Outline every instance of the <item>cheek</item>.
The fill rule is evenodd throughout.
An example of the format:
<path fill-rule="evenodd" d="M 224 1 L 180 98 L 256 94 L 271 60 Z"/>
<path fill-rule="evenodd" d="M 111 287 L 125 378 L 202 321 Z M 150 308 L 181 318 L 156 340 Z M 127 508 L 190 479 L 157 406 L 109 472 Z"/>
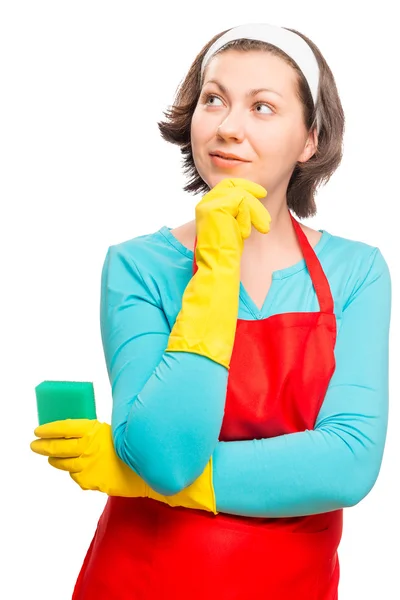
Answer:
<path fill-rule="evenodd" d="M 207 115 L 196 109 L 192 116 L 191 125 L 191 136 L 193 140 L 199 144 L 209 141 L 209 139 L 215 135 L 215 130 L 216 126 L 214 121 Z"/>
<path fill-rule="evenodd" d="M 201 141 L 202 133 L 201 127 L 199 125 L 199 120 L 195 113 L 192 118 L 191 125 L 190 138 L 191 136 L 191 143 L 193 151 L 196 152 L 198 147 L 201 145 Z"/>
<path fill-rule="evenodd" d="M 191 123 L 191 128 L 193 135 L 198 136 L 201 131 L 201 121 L 202 121 L 200 112 L 196 109 L 193 114 L 192 116 Z"/>
<path fill-rule="evenodd" d="M 254 145 L 257 150 L 257 154 L 264 157 L 264 159 L 277 166 L 281 164 L 290 163 L 297 154 L 298 142 L 292 131 L 276 127 L 277 128 L 271 127 L 265 130 L 264 135 L 260 136 L 258 133 L 257 142 L 255 137 Z"/>
<path fill-rule="evenodd" d="M 202 137 L 204 134 L 199 124 L 199 120 L 195 112 L 192 117 L 190 129 L 190 139 L 192 154 L 193 159 L 195 166 L 200 174 L 201 168 L 199 152 L 201 149 L 203 143 L 202 141 Z"/>
<path fill-rule="evenodd" d="M 206 154 L 210 144 L 210 139 L 213 135 L 210 126 L 201 114 L 195 111 L 193 114 L 191 122 L 191 144 L 194 161 L 198 170 L 201 171 L 201 163 L 204 162 Z"/>

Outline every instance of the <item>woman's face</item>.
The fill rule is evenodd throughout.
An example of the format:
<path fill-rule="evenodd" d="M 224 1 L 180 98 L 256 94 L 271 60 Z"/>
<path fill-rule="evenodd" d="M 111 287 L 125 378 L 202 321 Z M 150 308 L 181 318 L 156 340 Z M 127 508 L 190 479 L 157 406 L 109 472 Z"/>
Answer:
<path fill-rule="evenodd" d="M 296 95 L 296 75 L 294 70 L 281 59 L 266 52 L 258 51 L 241 52 L 236 50 L 228 50 L 212 58 L 205 71 L 204 82 L 191 123 L 191 140 L 194 162 L 199 174 L 211 189 L 225 177 L 243 177 L 264 186 L 269 194 L 278 189 L 286 190 L 290 178 L 297 161 L 306 161 L 315 151 L 316 138 L 312 133 L 308 134 L 303 121 L 302 106 Z M 218 151 L 235 154 L 249 162 L 236 162 L 224 167 L 214 162 L 209 153 Z M 250 91 L 259 88 L 268 88 L 255 94 L 249 95 Z"/>

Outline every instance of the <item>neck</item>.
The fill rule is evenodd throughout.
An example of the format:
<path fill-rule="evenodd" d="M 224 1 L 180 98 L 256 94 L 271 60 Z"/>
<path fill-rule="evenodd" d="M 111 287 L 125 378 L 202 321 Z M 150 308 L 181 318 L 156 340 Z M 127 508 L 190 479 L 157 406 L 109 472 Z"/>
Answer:
<path fill-rule="evenodd" d="M 273 198 L 268 195 L 266 198 L 260 200 L 268 211 L 271 217 L 270 231 L 266 234 L 260 232 L 253 226 L 249 237 L 245 240 L 245 244 L 244 248 L 250 251 L 261 252 L 272 247 L 286 247 L 293 243 L 293 239 L 296 237 L 290 215 L 287 205 L 286 196 L 278 198 L 278 197 Z"/>

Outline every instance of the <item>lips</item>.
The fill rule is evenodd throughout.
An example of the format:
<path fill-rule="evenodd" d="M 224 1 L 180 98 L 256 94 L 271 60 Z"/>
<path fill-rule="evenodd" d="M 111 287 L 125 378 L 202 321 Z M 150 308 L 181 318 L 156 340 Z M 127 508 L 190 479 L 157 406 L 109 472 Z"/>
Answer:
<path fill-rule="evenodd" d="M 215 155 L 210 155 L 210 159 L 216 168 L 221 169 L 227 169 L 231 170 L 233 169 L 237 169 L 246 164 L 248 164 L 248 161 L 238 160 L 240 159 L 225 158 Z"/>
<path fill-rule="evenodd" d="M 233 154 L 220 152 L 214 152 L 209 154 L 212 156 L 216 156 L 227 160 L 239 161 L 244 162 L 249 162 L 244 159 Z"/>

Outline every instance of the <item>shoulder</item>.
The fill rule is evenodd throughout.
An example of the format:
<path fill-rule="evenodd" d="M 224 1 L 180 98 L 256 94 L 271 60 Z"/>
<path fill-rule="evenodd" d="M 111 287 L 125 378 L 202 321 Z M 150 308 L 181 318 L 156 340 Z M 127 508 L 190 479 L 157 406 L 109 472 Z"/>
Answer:
<path fill-rule="evenodd" d="M 356 296 L 371 284 L 379 280 L 378 286 L 385 290 L 385 295 L 390 295 L 391 284 L 389 267 L 379 247 L 359 240 L 344 237 L 325 232 L 327 239 L 320 256 L 321 263 L 330 280 L 334 281 L 337 290 L 341 297 L 343 307 L 347 306 Z"/>
<path fill-rule="evenodd" d="M 161 228 L 153 232 L 146 233 L 114 244 L 109 247 L 108 251 L 114 254 L 123 254 L 136 262 L 147 261 L 151 261 L 159 252 L 165 248 L 165 242 L 163 234 L 162 236 L 163 226 Z"/>
<path fill-rule="evenodd" d="M 170 287 L 176 285 L 185 287 L 192 274 L 191 267 L 192 263 L 175 241 L 168 227 L 162 226 L 159 230 L 147 233 L 110 245 L 107 250 L 102 272 L 102 285 L 121 290 L 130 290 L 134 294 L 149 298 L 158 303 L 162 301 L 163 295 L 170 295 Z"/>
<path fill-rule="evenodd" d="M 196 234 L 196 221 L 192 220 L 181 225 L 171 230 L 171 232 L 176 239 L 184 246 L 189 249 L 193 250 Z"/>
<path fill-rule="evenodd" d="M 346 262 L 350 265 L 352 269 L 359 269 L 368 268 L 374 263 L 387 263 L 381 251 L 378 247 L 363 241 L 332 234 L 332 233 L 324 231 L 328 239 L 326 245 L 326 257 L 338 261 L 342 263 Z"/>

